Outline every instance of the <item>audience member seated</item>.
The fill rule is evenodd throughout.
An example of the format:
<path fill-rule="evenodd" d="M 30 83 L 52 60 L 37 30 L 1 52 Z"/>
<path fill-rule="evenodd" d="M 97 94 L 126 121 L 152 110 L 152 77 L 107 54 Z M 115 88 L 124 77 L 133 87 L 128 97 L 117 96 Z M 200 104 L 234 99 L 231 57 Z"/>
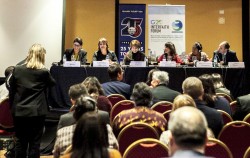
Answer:
<path fill-rule="evenodd" d="M 57 158 L 61 155 L 63 154 L 63 153 L 70 144 L 71 146 L 72 141 L 72 137 L 75 129 L 76 124 L 72 124 L 74 125 L 67 126 L 62 128 L 57 131 L 57 135 L 56 140 L 54 147 L 53 154 L 55 158 Z M 83 114 L 89 111 L 97 112 L 96 111 L 96 101 L 93 99 L 87 96 L 80 96 L 76 101 L 76 103 L 73 116 L 77 123 Z M 109 145 L 112 148 L 118 148 L 118 143 L 114 135 L 113 134 L 112 129 L 109 124 L 104 123 L 102 120 L 102 119 L 98 113 L 98 116 L 101 121 L 100 123 L 107 126 L 108 133 Z"/>
<path fill-rule="evenodd" d="M 206 118 L 208 123 L 208 127 L 212 130 L 216 138 L 217 138 L 219 133 L 221 130 L 223 126 L 223 120 L 221 114 L 216 110 L 207 106 L 207 103 L 203 100 L 204 90 L 201 80 L 196 77 L 189 77 L 184 80 L 182 85 L 183 93 L 186 94 L 190 95 L 194 100 L 196 104 L 197 108 L 203 112 Z"/>
<path fill-rule="evenodd" d="M 195 42 L 192 48 L 192 52 L 189 53 L 188 60 L 188 65 L 194 65 L 194 62 L 197 61 L 209 61 L 208 55 L 204 52 L 202 52 L 202 48 L 203 48 L 201 43 L 199 42 Z"/>
<path fill-rule="evenodd" d="M 127 84 L 123 82 L 121 82 L 123 79 L 123 71 L 120 65 L 116 63 L 109 65 L 108 71 L 109 77 L 111 81 L 107 82 L 102 84 L 102 89 L 103 87 L 106 96 L 113 94 L 120 94 L 124 96 L 129 100 L 130 99 L 131 91 L 130 85 Z"/>
<path fill-rule="evenodd" d="M 223 98 L 225 97 L 216 96 L 215 90 L 214 88 L 214 84 L 212 78 L 212 76 L 208 74 L 204 74 L 200 76 L 199 77 L 199 78 L 202 82 L 204 90 L 203 100 L 207 102 L 207 106 L 220 110 L 222 110 L 226 112 L 231 116 L 232 116 L 231 107 L 230 109 L 230 104 L 227 99 Z"/>
<path fill-rule="evenodd" d="M 108 135 L 107 127 L 106 129 L 104 125 L 99 122 L 100 120 L 96 114 L 91 112 L 88 112 L 82 115 L 77 124 L 74 132 L 72 141 L 72 145 L 61 158 L 121 158 L 121 154 L 117 150 L 110 148 L 109 148 L 107 135 Z"/>
<path fill-rule="evenodd" d="M 205 147 L 207 140 L 207 128 L 208 124 L 204 115 L 201 111 L 193 107 L 183 107 L 176 110 L 172 113 L 171 112 L 170 119 L 168 125 L 170 133 L 169 139 L 170 139 L 169 147 L 170 155 L 174 158 L 199 158 L 204 157 Z"/>
<path fill-rule="evenodd" d="M 167 72 L 163 71 L 157 71 L 153 73 L 151 84 L 153 88 L 151 91 L 152 91 L 153 97 L 153 102 L 155 103 L 159 101 L 166 101 L 173 102 L 174 98 L 178 95 L 180 94 L 180 93 L 169 88 L 167 86 L 169 82 L 169 77 Z"/>
<path fill-rule="evenodd" d="M 175 46 L 172 42 L 168 42 L 164 44 L 166 45 L 165 46 L 164 53 L 159 57 L 158 58 L 158 62 L 165 60 L 170 61 L 176 61 L 176 63 L 182 63 L 182 61 L 180 57 L 178 55 L 176 51 Z"/>
<path fill-rule="evenodd" d="M 66 49 L 65 53 L 63 54 L 66 55 L 66 60 L 69 61 L 80 61 L 82 66 L 83 65 L 86 64 L 87 60 L 87 53 L 86 51 L 82 49 L 82 45 L 83 43 L 81 38 L 77 37 L 76 37 L 73 42 L 73 49 Z"/>
<path fill-rule="evenodd" d="M 130 63 L 130 61 L 143 61 L 145 60 L 145 56 L 144 52 L 142 52 L 140 51 L 141 45 L 141 43 L 137 40 L 132 40 L 130 43 L 130 50 L 125 54 L 123 62 L 125 65 L 129 65 Z"/>
<path fill-rule="evenodd" d="M 86 86 L 87 89 L 90 96 L 94 97 L 97 101 L 97 106 L 100 112 L 102 110 L 107 112 L 110 113 L 112 105 L 110 101 L 108 100 L 104 94 L 104 91 L 99 81 L 96 77 L 92 76 L 85 78 L 85 80 L 81 83 Z"/>
<path fill-rule="evenodd" d="M 4 84 L 0 85 L 0 102 L 1 102 L 7 98 L 9 97 L 9 92 L 6 86 L 6 83 L 2 83 Z M 14 67 L 15 66 L 10 66 L 6 68 L 5 71 L 5 75 L 6 81 L 8 77 L 11 73 L 12 74 Z"/>
<path fill-rule="evenodd" d="M 72 105 L 69 112 L 60 116 L 60 117 L 57 130 L 58 130 L 66 126 L 69 126 L 74 124 L 75 122 L 75 118 L 74 120 L 73 116 L 75 105 L 76 99 L 80 97 L 81 95 L 85 96 L 89 95 L 88 94 L 86 87 L 80 84 L 77 84 L 70 86 L 68 93 L 70 98 L 70 100 L 72 104 Z"/>
<path fill-rule="evenodd" d="M 147 123 L 153 127 L 157 130 L 159 134 L 165 131 L 167 122 L 163 115 L 160 113 L 153 110 L 149 108 L 149 106 L 152 100 L 152 94 L 150 88 L 145 83 L 141 82 L 136 84 L 135 84 L 131 97 L 131 99 L 135 102 L 136 106 L 135 108 L 127 110 L 125 110 L 119 113 L 115 118 L 113 122 L 113 129 L 116 136 L 118 136 L 119 132 L 127 125 L 133 122 L 140 122 Z"/>
<path fill-rule="evenodd" d="M 110 64 L 114 62 L 116 62 L 117 64 L 118 60 L 116 55 L 113 51 L 109 50 L 108 42 L 106 38 L 100 38 L 98 42 L 98 51 L 94 52 L 93 59 L 93 61 L 99 61 L 108 60 Z"/>
<path fill-rule="evenodd" d="M 224 93 L 230 96 L 231 96 L 232 100 L 233 99 L 231 94 L 230 91 L 231 90 L 228 90 L 225 86 L 223 82 L 222 77 L 220 74 L 216 73 L 212 73 L 212 75 L 211 73 L 214 85 L 215 91 L 217 93 Z"/>
<path fill-rule="evenodd" d="M 233 115 L 233 119 L 236 120 L 243 120 L 246 115 L 250 113 L 250 94 L 242 96 L 241 96 L 236 99 L 237 100 L 237 104 L 235 112 Z"/>
<path fill-rule="evenodd" d="M 236 52 L 235 52 L 231 50 L 230 51 L 230 46 L 228 42 L 226 41 L 224 41 L 220 43 L 218 48 L 219 49 L 215 51 L 213 55 L 213 58 L 212 59 L 216 58 L 214 57 L 217 56 L 217 61 L 221 63 L 220 64 L 224 65 L 228 65 L 228 62 L 237 62 L 239 61 L 236 55 Z"/>
<path fill-rule="evenodd" d="M 153 73 L 156 71 L 161 71 L 159 69 L 155 68 L 153 69 L 151 69 L 148 73 L 146 84 L 152 88 L 153 88 L 151 84 L 152 80 Z"/>

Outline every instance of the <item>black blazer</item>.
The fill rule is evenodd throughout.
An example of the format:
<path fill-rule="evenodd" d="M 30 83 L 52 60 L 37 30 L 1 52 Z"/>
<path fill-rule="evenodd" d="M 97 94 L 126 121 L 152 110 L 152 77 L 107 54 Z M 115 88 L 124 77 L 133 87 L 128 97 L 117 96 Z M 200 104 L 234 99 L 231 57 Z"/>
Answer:
<path fill-rule="evenodd" d="M 79 53 L 78 54 L 78 61 L 82 62 L 81 63 L 81 65 L 82 65 L 86 64 L 87 60 L 87 52 L 82 49 L 81 49 Z M 66 55 L 66 59 L 67 61 L 71 61 L 71 57 L 74 52 L 74 49 L 66 49 L 66 50 L 64 54 Z"/>
<path fill-rule="evenodd" d="M 238 62 L 239 61 L 236 55 L 236 52 L 229 50 L 228 51 L 226 54 L 225 60 L 223 65 L 228 65 L 228 62 Z M 218 59 L 217 57 L 218 62 L 223 61 L 222 56 L 222 54 L 217 51 L 215 51 L 213 55 L 213 60 L 215 56 L 216 53 L 218 55 Z"/>
<path fill-rule="evenodd" d="M 245 116 L 249 113 L 250 113 L 250 94 L 242 96 L 241 96 L 237 98 L 237 105 L 235 111 L 235 113 L 233 115 L 233 119 L 236 120 L 243 120 Z"/>
<path fill-rule="evenodd" d="M 24 65 L 16 66 L 13 72 L 12 76 L 10 80 L 10 96 L 12 108 L 12 112 L 14 113 L 14 116 L 30 117 L 35 116 L 41 116 L 46 115 L 48 111 L 47 96 L 47 88 L 54 85 L 55 81 L 52 77 L 50 73 L 47 69 L 34 69 L 26 68 L 26 64 Z"/>

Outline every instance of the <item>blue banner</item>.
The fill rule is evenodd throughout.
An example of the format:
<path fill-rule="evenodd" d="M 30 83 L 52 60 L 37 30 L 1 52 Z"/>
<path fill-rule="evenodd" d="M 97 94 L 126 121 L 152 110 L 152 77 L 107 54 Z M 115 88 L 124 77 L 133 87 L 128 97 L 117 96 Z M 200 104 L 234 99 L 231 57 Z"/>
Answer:
<path fill-rule="evenodd" d="M 118 53 L 119 61 L 122 61 L 124 57 L 124 54 L 128 52 L 130 49 L 130 41 L 135 40 L 135 39 L 140 41 L 141 42 L 141 46 L 140 50 L 145 53 L 145 9 L 146 5 L 144 4 L 120 4 L 119 7 L 119 51 Z"/>

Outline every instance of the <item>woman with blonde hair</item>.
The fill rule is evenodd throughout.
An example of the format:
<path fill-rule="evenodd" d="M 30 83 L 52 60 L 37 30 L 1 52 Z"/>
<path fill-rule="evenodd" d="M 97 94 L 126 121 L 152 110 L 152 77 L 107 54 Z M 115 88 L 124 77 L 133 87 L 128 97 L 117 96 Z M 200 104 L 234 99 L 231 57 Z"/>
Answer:
<path fill-rule="evenodd" d="M 196 105 L 193 99 L 189 95 L 185 94 L 180 94 L 182 95 L 179 95 L 175 98 L 173 102 L 173 106 L 172 111 L 173 111 L 181 107 L 185 106 L 189 106 L 196 107 Z"/>
<path fill-rule="evenodd" d="M 47 96 L 46 92 L 47 88 L 53 86 L 55 82 L 50 73 L 45 67 L 45 58 L 46 50 L 39 44 L 33 44 L 29 51 L 28 56 L 24 64 L 19 66 L 16 66 L 13 72 L 13 74 L 10 80 L 10 99 L 14 118 L 14 122 L 16 138 L 16 147 L 15 151 L 16 157 L 25 157 L 40 158 L 40 145 L 44 127 L 45 117 L 48 111 L 47 99 L 46 96 Z"/>

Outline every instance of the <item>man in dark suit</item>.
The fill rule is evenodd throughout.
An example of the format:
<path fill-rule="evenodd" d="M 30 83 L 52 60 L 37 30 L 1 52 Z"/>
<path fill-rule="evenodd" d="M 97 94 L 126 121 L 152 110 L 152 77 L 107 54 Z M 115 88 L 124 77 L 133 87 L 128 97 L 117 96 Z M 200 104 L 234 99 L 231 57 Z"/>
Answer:
<path fill-rule="evenodd" d="M 75 103 L 77 99 L 81 96 L 87 96 L 88 94 L 87 90 L 85 86 L 81 84 L 74 84 L 76 85 L 72 85 L 69 90 L 69 94 L 72 105 L 69 112 L 60 116 L 60 117 L 57 129 L 59 130 L 60 129 L 67 126 L 75 124 L 76 122 L 73 116 L 74 111 L 75 107 Z M 101 110 L 97 110 L 98 114 L 105 124 L 110 124 L 109 116 L 108 112 L 103 111 Z"/>
<path fill-rule="evenodd" d="M 83 43 L 81 38 L 78 37 L 74 39 L 73 44 L 73 49 L 66 49 L 65 53 L 63 54 L 66 56 L 66 60 L 69 61 L 79 61 L 81 62 L 81 66 L 82 65 L 86 64 L 87 60 L 87 52 L 82 49 L 82 45 Z"/>
<path fill-rule="evenodd" d="M 205 117 L 203 113 L 199 110 L 193 107 L 191 107 L 185 106 L 187 107 L 182 107 L 178 109 L 171 113 L 168 125 L 168 128 L 170 132 L 169 137 L 169 151 L 172 158 L 197 158 L 204 157 L 205 147 L 207 139 L 207 122 Z"/>
<path fill-rule="evenodd" d="M 237 98 L 237 105 L 235 111 L 235 113 L 233 115 L 233 119 L 236 120 L 243 120 L 246 115 L 250 113 L 250 94 L 242 96 L 241 96 Z"/>
<path fill-rule="evenodd" d="M 169 77 L 167 72 L 163 71 L 157 71 L 153 73 L 151 84 L 154 88 L 152 90 L 153 98 L 154 96 L 153 102 L 155 103 L 159 101 L 166 101 L 173 102 L 174 98 L 178 95 L 180 94 L 180 93 L 169 88 L 167 86 L 169 82 Z"/>
<path fill-rule="evenodd" d="M 183 93 L 186 94 L 190 95 L 194 100 L 198 109 L 202 111 L 206 118 L 208 123 L 208 127 L 211 128 L 215 136 L 216 137 L 217 137 L 223 126 L 223 120 L 221 114 L 215 109 L 208 107 L 206 102 L 204 101 L 203 100 L 204 91 L 203 86 L 201 80 L 196 77 L 189 77 L 184 80 L 182 85 Z"/>
<path fill-rule="evenodd" d="M 111 94 L 119 94 L 123 95 L 126 99 L 130 99 L 131 91 L 130 85 L 127 84 L 123 82 L 121 82 L 123 79 L 123 71 L 120 65 L 116 63 L 114 63 L 110 65 L 108 69 L 108 73 L 111 81 L 107 82 L 102 84 L 102 89 L 103 87 L 106 96 L 107 96 Z"/>
<path fill-rule="evenodd" d="M 228 42 L 226 41 L 224 41 L 221 43 L 220 44 L 217 51 L 214 52 L 213 59 L 216 57 L 218 62 L 220 62 L 220 64 L 224 65 L 228 65 L 228 62 L 237 62 L 239 61 L 236 55 L 236 52 L 235 52 L 231 50 L 230 51 L 230 46 Z"/>

